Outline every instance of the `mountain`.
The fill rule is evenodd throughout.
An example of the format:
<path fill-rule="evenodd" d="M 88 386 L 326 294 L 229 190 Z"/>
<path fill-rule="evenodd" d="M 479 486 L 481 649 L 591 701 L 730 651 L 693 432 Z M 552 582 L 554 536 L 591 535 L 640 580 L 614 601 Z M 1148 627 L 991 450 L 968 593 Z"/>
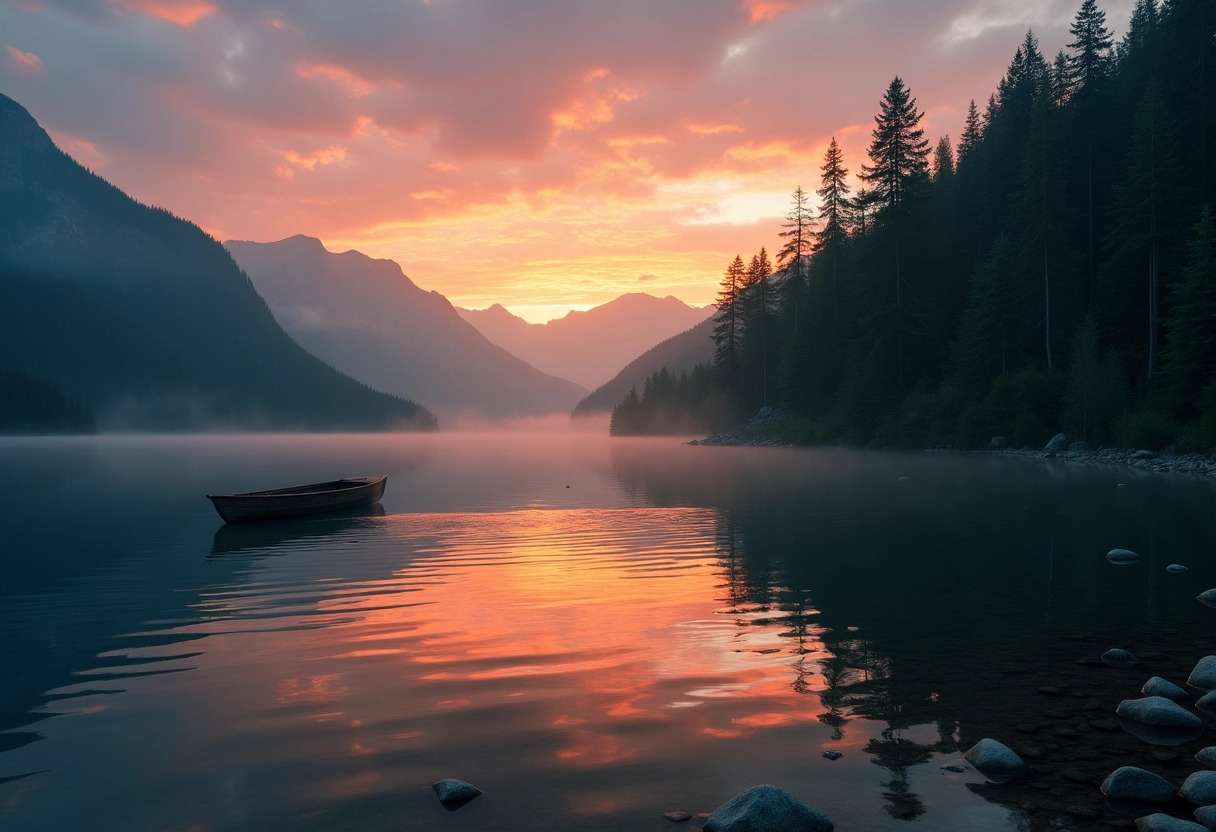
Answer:
<path fill-rule="evenodd" d="M 357 251 L 331 253 L 316 239 L 299 235 L 274 243 L 227 241 L 225 246 L 248 275 L 281 326 L 302 346 L 342 371 L 378 389 L 415 397 L 442 414 L 497 418 L 566 413 L 587 390 L 574 383 L 545 374 L 489 341 L 459 315 L 443 295 L 418 288 L 393 260 L 374 259 Z"/>
<path fill-rule="evenodd" d="M 0 356 L 8 368 L 50 381 L 67 397 L 85 403 L 102 429 L 434 429 L 435 418 L 417 404 L 373 390 L 335 371 L 290 340 L 226 250 L 196 226 L 165 211 L 140 204 L 64 154 L 22 106 L 0 94 Z"/>
<path fill-rule="evenodd" d="M 712 316 L 695 326 L 656 345 L 628 364 L 611 380 L 598 388 L 577 404 L 572 415 L 576 417 L 589 416 L 598 413 L 609 412 L 628 395 L 631 388 L 636 388 L 641 393 L 647 378 L 665 367 L 675 376 L 691 371 L 697 364 L 711 365 L 713 356 L 713 345 L 712 336 L 714 323 Z"/>
<path fill-rule="evenodd" d="M 531 324 L 511 314 L 499 304 L 484 310 L 457 309 L 459 313 L 491 341 L 543 371 L 562 378 L 567 378 L 592 389 L 607 382 L 627 363 L 655 344 L 703 321 L 713 313 L 713 307 L 694 308 L 671 296 L 659 298 L 643 293 L 629 293 L 598 307 L 584 311 L 572 311 L 562 318 L 543 324 Z"/>

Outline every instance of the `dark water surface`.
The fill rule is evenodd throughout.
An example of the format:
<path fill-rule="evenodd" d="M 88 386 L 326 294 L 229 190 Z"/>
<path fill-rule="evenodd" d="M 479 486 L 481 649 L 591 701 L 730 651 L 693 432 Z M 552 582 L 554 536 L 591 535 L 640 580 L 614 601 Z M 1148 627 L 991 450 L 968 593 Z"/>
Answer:
<path fill-rule="evenodd" d="M 706 812 L 758 782 L 779 785 L 827 814 L 839 830 L 1106 829 L 1114 814 L 1097 785 L 1117 764 L 1143 765 L 1180 784 L 1198 747 L 1216 743 L 1216 730 L 1175 748 L 1155 747 L 1109 725 L 1114 706 L 1156 673 L 1181 683 L 1198 657 L 1216 651 L 1216 613 L 1193 599 L 1216 582 L 1216 485 L 1205 480 L 1001 457 L 693 447 L 671 440 L 615 440 L 583 435 L 437 435 L 0 438 L 0 828 L 7 830 L 686 830 L 662 818 L 663 811 Z M 250 527 L 224 527 L 202 495 L 380 473 L 390 475 L 382 507 L 351 516 Z M 1031 774 L 1004 787 L 940 768 L 986 735 L 1026 753 Z M 447 776 L 475 782 L 486 794 L 453 814 L 441 809 L 428 783 Z M 1146 660 L 1133 671 L 1093 663 L 1111 646 L 1125 646 Z M 1116 546 L 1142 553 L 1138 565 L 1111 566 L 1103 555 Z"/>

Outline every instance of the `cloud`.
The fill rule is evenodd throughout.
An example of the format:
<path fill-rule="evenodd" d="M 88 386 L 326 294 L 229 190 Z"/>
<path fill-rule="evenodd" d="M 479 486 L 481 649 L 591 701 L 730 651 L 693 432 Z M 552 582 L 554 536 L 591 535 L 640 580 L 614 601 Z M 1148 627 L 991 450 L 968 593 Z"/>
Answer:
<path fill-rule="evenodd" d="M 301 0 L 13 0 L 0 4 L 0 29 L 11 44 L 0 64 L 0 88 L 26 106 L 68 151 L 144 202 L 161 205 L 221 236 L 272 241 L 300 232 L 397 260 L 422 284 L 451 294 L 514 306 L 590 305 L 640 283 L 696 303 L 708 302 L 730 257 L 777 245 L 780 219 L 795 185 L 814 191 L 826 142 L 835 135 L 854 174 L 861 168 L 881 93 L 896 73 L 904 78 L 926 114 L 927 136 L 959 135 L 969 99 L 984 103 L 1031 25 L 1049 55 L 1066 44 L 1077 0 L 688 0 L 596 2 L 589 0 L 475 0 L 420 2 Z M 1124 27 L 1134 0 L 1106 0 L 1109 25 Z"/>
<path fill-rule="evenodd" d="M 24 74 L 36 74 L 44 72 L 45 68 L 40 57 L 32 52 L 24 52 L 6 43 L 5 47 L 10 63 L 16 72 Z"/>

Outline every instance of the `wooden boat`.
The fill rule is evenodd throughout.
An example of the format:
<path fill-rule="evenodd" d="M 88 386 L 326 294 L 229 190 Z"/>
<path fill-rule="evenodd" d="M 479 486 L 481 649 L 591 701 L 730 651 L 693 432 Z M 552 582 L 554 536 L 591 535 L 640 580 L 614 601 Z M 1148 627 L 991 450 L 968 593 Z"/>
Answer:
<path fill-rule="evenodd" d="M 206 495 L 212 502 L 222 519 L 229 523 L 247 522 L 325 513 L 374 503 L 380 499 L 384 491 L 387 475 L 367 477 L 350 478 L 284 488 L 224 495 Z"/>

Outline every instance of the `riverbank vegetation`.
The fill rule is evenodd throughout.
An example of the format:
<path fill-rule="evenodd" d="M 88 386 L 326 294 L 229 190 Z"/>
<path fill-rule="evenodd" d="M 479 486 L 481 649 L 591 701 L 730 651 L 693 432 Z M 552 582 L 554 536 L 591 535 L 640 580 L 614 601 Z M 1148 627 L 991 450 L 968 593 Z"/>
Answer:
<path fill-rule="evenodd" d="M 1125 35 L 1116 43 L 1095 0 L 1084 0 L 1072 24 L 1072 41 L 1053 57 L 1045 55 L 1032 31 L 1017 45 L 1005 75 L 986 103 L 971 102 L 959 137 L 927 138 L 915 96 L 903 77 L 895 77 L 881 96 L 866 160 L 849 160 L 833 138 L 816 173 L 818 210 L 801 186 L 795 188 L 774 269 L 765 250 L 727 265 L 717 303 L 714 365 L 703 372 L 652 381 L 614 409 L 613 433 L 715 430 L 772 405 L 785 410 L 790 441 L 910 446 L 977 446 L 1000 433 L 1017 445 L 1042 443 L 1059 430 L 1090 443 L 1130 447 L 1216 448 L 1216 8 L 1207 0 L 1138 0 Z"/>

